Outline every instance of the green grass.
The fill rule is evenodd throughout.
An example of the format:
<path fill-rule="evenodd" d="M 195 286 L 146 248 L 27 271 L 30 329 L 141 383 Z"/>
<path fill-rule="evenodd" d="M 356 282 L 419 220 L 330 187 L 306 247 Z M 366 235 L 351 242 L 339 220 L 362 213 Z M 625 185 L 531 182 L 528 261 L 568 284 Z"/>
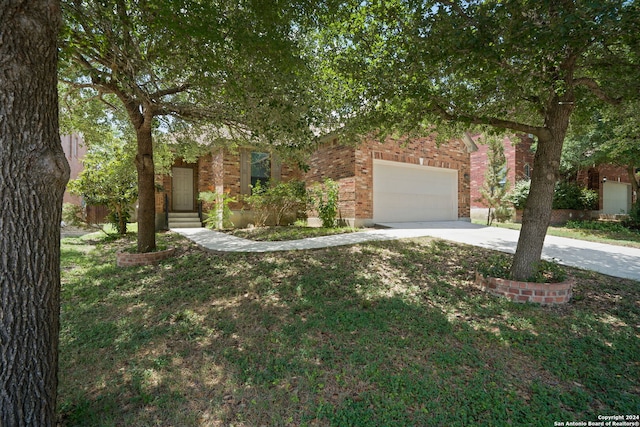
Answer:
<path fill-rule="evenodd" d="M 571 221 L 565 226 L 550 226 L 547 231 L 547 234 L 559 237 L 564 237 L 623 246 L 640 248 L 640 231 L 626 228 L 617 222 L 595 221 Z M 491 226 L 520 230 L 522 224 L 516 223 L 500 223 L 494 222 Z M 473 223 L 486 225 L 486 221 L 477 220 L 473 220 Z"/>
<path fill-rule="evenodd" d="M 63 240 L 59 408 L 62 426 L 147 426 L 151 425 L 210 426 L 382 426 L 553 425 L 553 421 L 596 420 L 599 414 L 633 414 L 640 408 L 640 336 L 640 289 L 637 282 L 569 269 L 577 279 L 573 302 L 563 308 L 516 304 L 481 292 L 471 284 L 477 264 L 492 253 L 487 250 L 423 238 L 317 250 L 261 254 L 211 254 L 199 250 L 176 234 L 160 234 L 159 242 L 179 248 L 177 256 L 158 265 L 124 269 L 116 268 L 114 250 L 130 242 L 104 241 L 94 236 Z"/>
<path fill-rule="evenodd" d="M 293 225 L 291 226 L 269 227 L 263 227 L 247 229 L 237 229 L 229 230 L 228 233 L 238 237 L 256 241 L 280 241 L 295 240 L 307 238 L 340 234 L 355 232 L 363 230 L 351 227 L 337 227 L 333 228 L 300 226 Z"/>

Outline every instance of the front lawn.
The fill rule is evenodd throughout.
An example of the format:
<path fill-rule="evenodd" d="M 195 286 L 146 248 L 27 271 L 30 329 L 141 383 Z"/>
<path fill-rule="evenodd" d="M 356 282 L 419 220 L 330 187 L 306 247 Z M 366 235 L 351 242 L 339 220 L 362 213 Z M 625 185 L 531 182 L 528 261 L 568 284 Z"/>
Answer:
<path fill-rule="evenodd" d="M 285 241 L 296 240 L 308 238 L 348 233 L 365 230 L 351 227 L 335 227 L 331 228 L 323 227 L 315 227 L 291 225 L 292 226 L 265 227 L 232 229 L 226 232 L 234 236 L 256 241 Z"/>
<path fill-rule="evenodd" d="M 88 240 L 96 236 L 63 239 L 59 409 L 63 426 L 166 426 L 384 426 L 553 425 L 557 421 L 597 421 L 598 415 L 634 414 L 640 407 L 640 283 L 571 269 L 577 280 L 573 302 L 563 308 L 516 304 L 480 292 L 471 285 L 476 265 L 491 251 L 427 238 L 362 244 L 357 246 L 261 254 L 207 254 L 176 234 L 159 235 L 159 243 L 179 246 L 178 256 L 155 266 L 122 269 L 115 266 L 114 250 L 125 243 Z"/>
<path fill-rule="evenodd" d="M 624 227 L 620 223 L 611 221 L 597 221 L 570 221 L 566 226 L 550 226 L 547 231 L 547 235 L 551 235 L 556 236 L 616 245 L 640 248 L 640 231 Z M 504 223 L 494 222 L 491 226 L 520 230 L 523 224 L 510 222 Z M 487 221 L 474 220 L 473 223 L 485 225 Z"/>

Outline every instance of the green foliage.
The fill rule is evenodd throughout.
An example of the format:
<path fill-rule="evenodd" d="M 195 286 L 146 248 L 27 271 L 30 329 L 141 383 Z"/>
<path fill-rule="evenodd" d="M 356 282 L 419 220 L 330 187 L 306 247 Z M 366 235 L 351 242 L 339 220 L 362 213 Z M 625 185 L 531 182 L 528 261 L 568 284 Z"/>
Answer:
<path fill-rule="evenodd" d="M 206 204 L 204 205 L 205 217 L 204 221 L 206 228 L 217 229 L 225 229 L 235 227 L 231 219 L 232 213 L 229 204 L 237 202 L 236 198 L 232 197 L 227 193 L 221 193 L 208 191 L 199 193 L 198 200 L 202 201 Z"/>
<path fill-rule="evenodd" d="M 520 210 L 525 208 L 531 184 L 531 180 L 518 180 L 508 194 L 506 200 L 512 203 L 515 209 Z"/>
<path fill-rule="evenodd" d="M 598 208 L 598 192 L 588 189 L 571 182 L 560 182 L 556 184 L 553 201 L 552 208 L 559 209 L 593 210 Z M 513 205 L 516 209 L 520 210 L 525 208 L 531 184 L 529 180 L 522 180 L 516 182 L 513 188 L 508 195 L 507 198 Z"/>
<path fill-rule="evenodd" d="M 303 30 L 314 21 L 306 16 L 315 9 L 305 2 L 289 2 L 281 7 L 266 2 L 204 2 L 197 0 L 172 1 L 90 0 L 86 1 L 62 0 L 61 5 L 64 26 L 61 30 L 59 76 L 69 92 L 82 98 L 99 100 L 120 116 L 126 117 L 130 131 L 135 131 L 141 160 L 153 158 L 153 131 L 168 130 L 178 139 L 188 134 L 192 148 L 198 144 L 208 145 L 228 140 L 296 147 L 310 143 L 313 139 L 312 126 L 318 117 L 312 103 L 315 96 L 310 83 L 311 71 L 300 51 Z M 140 252 L 155 247 L 154 189 L 152 164 L 140 168 L 139 223 L 138 242 Z M 165 150 L 159 163 L 166 168 L 168 156 Z M 194 127 L 207 132 L 187 132 Z M 185 150 L 189 156 L 194 150 Z"/>
<path fill-rule="evenodd" d="M 323 227 L 328 228 L 336 227 L 337 223 L 339 203 L 339 184 L 331 179 L 326 177 L 322 185 L 318 184 L 309 190 L 310 203 L 317 211 Z"/>
<path fill-rule="evenodd" d="M 489 209 L 487 219 L 487 225 L 491 225 L 493 219 L 503 222 L 511 217 L 511 213 L 508 205 L 509 203 L 507 196 L 509 188 L 507 161 L 504 152 L 503 140 L 495 136 L 488 136 L 487 167 L 485 174 L 485 179 L 480 190 L 481 197 L 479 201 L 485 202 Z"/>
<path fill-rule="evenodd" d="M 131 218 L 130 206 L 126 206 L 120 210 L 113 210 L 109 212 L 106 218 L 109 224 L 115 229 L 116 229 L 119 235 L 123 235 L 127 234 L 127 225 Z"/>
<path fill-rule="evenodd" d="M 628 219 L 625 222 L 626 226 L 640 231 L 640 201 L 636 200 L 631 209 L 628 215 Z"/>
<path fill-rule="evenodd" d="M 580 194 L 580 203 L 583 207 L 583 209 L 588 210 L 597 210 L 599 207 L 599 195 L 597 191 L 583 187 L 582 186 Z"/>
<path fill-rule="evenodd" d="M 76 179 L 69 182 L 68 187 L 71 193 L 82 196 L 85 203 L 89 205 L 106 205 L 109 211 L 109 220 L 117 230 L 119 234 L 127 234 L 127 223 L 131 215 L 130 210 L 137 197 L 137 177 L 133 150 L 123 141 L 114 138 L 110 138 L 90 147 L 83 161 L 83 170 Z"/>
<path fill-rule="evenodd" d="M 637 66 L 637 29 L 640 25 L 640 15 L 637 3 L 621 0 L 602 2 L 579 0 L 563 3 L 562 8 L 556 2 L 506 1 L 429 2 L 421 1 L 397 1 L 379 2 L 352 0 L 338 3 L 337 11 L 329 10 L 316 51 L 324 65 L 323 77 L 330 91 L 339 88 L 333 98 L 336 121 L 341 125 L 338 131 L 355 135 L 369 135 L 372 130 L 413 134 L 461 135 L 461 129 L 483 132 L 489 127 L 533 134 L 538 138 L 538 147 L 533 172 L 557 175 L 562 145 L 570 122 L 585 118 L 579 112 L 592 102 L 604 100 L 615 103 L 620 96 L 638 100 L 639 80 L 629 71 Z M 527 241 L 518 245 L 513 269 L 520 277 L 528 275 L 533 265 L 541 256 L 546 225 L 539 216 L 523 224 Z M 534 185 L 529 200 L 535 200 L 538 209 L 550 210 L 551 187 Z"/>
<path fill-rule="evenodd" d="M 86 216 L 84 211 L 81 206 L 75 204 L 69 203 L 63 203 L 62 212 L 62 219 L 67 225 L 78 226 L 82 226 L 86 225 Z"/>
<path fill-rule="evenodd" d="M 330 228 L 316 227 L 311 227 L 307 225 L 305 220 L 301 225 L 296 220 L 296 224 L 288 226 L 252 228 L 238 229 L 230 231 L 232 235 L 246 239 L 257 241 L 286 241 L 342 234 L 356 232 L 360 230 L 350 227 L 334 227 Z"/>
<path fill-rule="evenodd" d="M 560 182 L 556 184 L 552 208 L 555 209 L 573 209 L 578 210 L 593 209 L 597 209 L 598 205 L 598 194 L 596 191 L 587 189 L 572 182 Z"/>
<path fill-rule="evenodd" d="M 445 120 L 456 120 L 463 126 L 488 124 L 517 130 L 518 125 L 542 126 L 549 99 L 555 96 L 574 95 L 586 100 L 578 105 L 581 109 L 588 99 L 596 99 L 596 93 L 579 86 L 582 82 L 577 79 L 566 79 L 558 65 L 565 63 L 570 51 L 574 62 L 571 66 L 603 73 L 602 85 L 611 92 L 625 91 L 633 97 L 637 85 L 622 66 L 638 60 L 626 49 L 606 50 L 608 44 L 628 43 L 635 38 L 635 26 L 638 22 L 637 6 L 620 1 L 601 4 L 582 0 L 561 10 L 548 3 L 510 2 L 471 2 L 453 6 L 438 2 L 392 1 L 381 3 L 354 1 L 340 3 L 338 10 L 329 12 L 318 45 L 332 48 L 315 52 L 325 60 L 323 74 L 328 81 L 327 87 L 340 92 L 334 98 L 337 113 L 344 113 L 344 121 L 354 126 L 353 113 L 358 110 L 357 124 L 374 130 L 381 125 L 406 131 L 428 131 Z M 604 56 L 612 60 L 603 63 L 595 60 Z M 617 79 L 631 83 L 626 88 Z"/>
<path fill-rule="evenodd" d="M 500 204 L 496 207 L 490 217 L 493 218 L 497 221 L 503 223 L 512 220 L 514 215 L 513 209 L 509 205 L 509 203 L 506 197 L 502 199 Z"/>
<path fill-rule="evenodd" d="M 275 185 L 263 185 L 259 180 L 252 188 L 251 195 L 245 196 L 244 199 L 249 205 L 254 215 L 254 225 L 260 227 L 266 224 L 270 221 L 274 224 L 279 226 L 287 222 L 292 222 L 304 216 L 306 195 L 304 183 L 296 180 L 292 180 L 285 182 L 279 182 Z"/>
<path fill-rule="evenodd" d="M 313 23 L 308 14 L 313 13 L 313 6 L 294 1 L 281 8 L 258 2 L 244 2 L 241 7 L 234 3 L 204 2 L 189 0 L 179 2 L 153 1 L 144 2 L 111 0 L 78 2 L 71 0 L 63 0 L 61 4 L 64 20 L 60 44 L 60 74 L 67 93 L 87 99 L 104 100 L 102 107 L 125 112 L 125 119 L 137 120 L 136 113 L 150 114 L 153 129 L 170 129 L 175 136 L 174 145 L 210 145 L 231 140 L 247 140 L 295 146 L 311 141 L 310 123 L 314 118 L 311 104 L 312 92 L 307 82 L 311 77 L 311 71 L 300 52 L 304 39 L 300 33 Z M 81 105 L 70 103 L 76 111 Z"/>
<path fill-rule="evenodd" d="M 592 106 L 584 113 L 585 119 L 572 126 L 571 133 L 565 142 L 563 153 L 563 170 L 566 175 L 573 174 L 579 170 L 602 164 L 612 164 L 633 170 L 640 165 L 640 100 L 628 99 L 621 104 L 614 106 L 597 104 Z"/>
<path fill-rule="evenodd" d="M 542 283 L 557 283 L 562 282 L 567 279 L 567 274 L 564 268 L 557 263 L 544 260 L 540 260 L 534 267 L 532 275 L 523 281 Z M 511 265 L 512 259 L 508 255 L 498 254 L 489 257 L 478 264 L 477 270 L 486 277 L 491 277 L 507 279 L 514 279 L 511 274 Z"/>
<path fill-rule="evenodd" d="M 640 401 L 637 389 L 639 342 L 637 335 L 640 292 L 637 282 L 579 270 L 572 303 L 562 307 L 520 304 L 487 295 L 471 286 L 472 274 L 479 260 L 489 257 L 492 251 L 423 238 L 374 243 L 320 250 L 253 254 L 205 253 L 174 233 L 160 233 L 158 239 L 178 248 L 180 254 L 153 267 L 116 268 L 112 255 L 122 244 L 94 238 L 62 240 L 59 413 L 61 426 L 107 426 L 194 425 L 307 426 L 550 426 L 559 420 L 596 420 L 599 414 L 636 414 Z"/>
<path fill-rule="evenodd" d="M 619 222 L 609 221 L 588 221 L 570 220 L 564 225 L 566 228 L 584 230 L 590 230 L 603 231 L 613 233 L 623 233 L 629 231 L 623 224 Z"/>

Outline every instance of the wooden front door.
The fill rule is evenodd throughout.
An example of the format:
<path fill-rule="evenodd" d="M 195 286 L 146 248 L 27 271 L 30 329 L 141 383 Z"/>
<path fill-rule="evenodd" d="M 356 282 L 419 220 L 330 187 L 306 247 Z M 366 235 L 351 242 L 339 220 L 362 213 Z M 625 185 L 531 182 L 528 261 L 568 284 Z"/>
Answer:
<path fill-rule="evenodd" d="M 183 168 L 175 167 L 173 170 L 172 191 L 173 189 L 173 210 L 178 211 L 194 211 L 193 183 L 193 169 L 189 168 Z"/>

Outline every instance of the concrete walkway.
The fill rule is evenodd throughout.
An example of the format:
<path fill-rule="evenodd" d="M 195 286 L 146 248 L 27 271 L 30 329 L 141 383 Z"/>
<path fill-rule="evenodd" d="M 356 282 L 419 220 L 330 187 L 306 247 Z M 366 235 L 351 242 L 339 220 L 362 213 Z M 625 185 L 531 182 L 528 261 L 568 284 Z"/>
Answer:
<path fill-rule="evenodd" d="M 257 242 L 202 228 L 172 230 L 190 239 L 200 246 L 209 250 L 224 252 L 264 252 L 314 249 L 333 246 L 350 245 L 364 242 L 429 236 L 514 254 L 520 231 L 501 228 L 483 226 L 463 221 L 444 221 L 437 222 L 403 223 L 388 223 L 380 224 L 387 228 L 291 241 L 271 242 Z M 543 254 L 544 259 L 552 259 L 561 264 L 598 272 L 616 277 L 633 279 L 640 281 L 640 249 L 605 244 L 552 236 L 546 236 Z"/>

